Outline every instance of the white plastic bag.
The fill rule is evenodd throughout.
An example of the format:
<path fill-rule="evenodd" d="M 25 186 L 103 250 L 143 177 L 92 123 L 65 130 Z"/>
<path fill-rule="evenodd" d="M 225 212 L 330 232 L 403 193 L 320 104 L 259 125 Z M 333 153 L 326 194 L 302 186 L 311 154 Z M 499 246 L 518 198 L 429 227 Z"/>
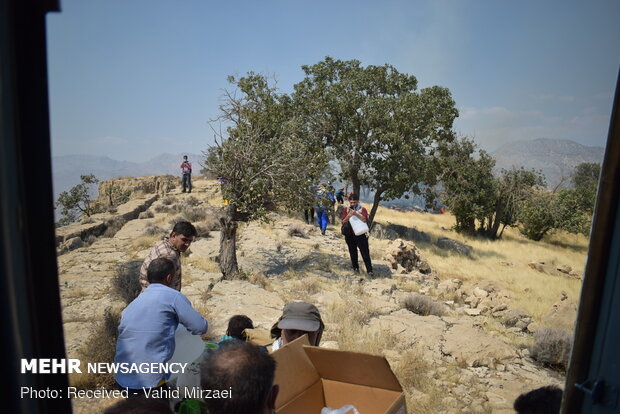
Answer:
<path fill-rule="evenodd" d="M 334 409 L 330 407 L 325 407 L 321 410 L 321 414 L 360 414 L 356 407 L 352 405 L 346 405 L 338 409 Z"/>
<path fill-rule="evenodd" d="M 355 216 L 350 216 L 349 221 L 353 230 L 354 234 L 357 236 L 367 233 L 369 230 L 368 224 L 362 221 L 362 220 Z"/>

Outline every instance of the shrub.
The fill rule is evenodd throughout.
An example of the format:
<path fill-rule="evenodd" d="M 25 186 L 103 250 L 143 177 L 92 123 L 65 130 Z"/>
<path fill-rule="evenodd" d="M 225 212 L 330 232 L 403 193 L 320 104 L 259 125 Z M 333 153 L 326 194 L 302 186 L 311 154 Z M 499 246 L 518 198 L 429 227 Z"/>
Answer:
<path fill-rule="evenodd" d="M 154 213 L 150 210 L 148 210 L 141 212 L 139 215 L 139 219 L 143 219 L 152 218 L 154 217 Z"/>
<path fill-rule="evenodd" d="M 304 231 L 301 227 L 302 226 L 294 225 L 290 227 L 289 227 L 287 232 L 289 237 L 294 237 L 294 236 L 298 237 L 305 238 L 307 237 Z"/>
<path fill-rule="evenodd" d="M 170 196 L 166 196 L 166 197 L 162 199 L 162 203 L 164 206 L 168 206 L 174 203 L 174 198 Z"/>
<path fill-rule="evenodd" d="M 200 202 L 197 198 L 193 196 L 189 196 L 184 200 L 184 204 L 188 206 L 196 206 L 200 204 Z"/>
<path fill-rule="evenodd" d="M 81 224 L 90 224 L 95 222 L 96 221 L 89 216 L 84 215 L 81 220 Z"/>
<path fill-rule="evenodd" d="M 546 328 L 535 333 L 534 338 L 534 343 L 529 349 L 531 357 L 542 365 L 564 371 L 566 370 L 570 353 L 572 340 L 572 335 L 563 330 Z"/>
<path fill-rule="evenodd" d="M 171 208 L 165 205 L 158 205 L 154 207 L 154 211 L 157 213 L 169 213 L 171 210 Z"/>
<path fill-rule="evenodd" d="M 163 228 L 159 226 L 155 225 L 148 225 L 143 232 L 143 234 L 149 236 L 153 236 L 166 235 L 166 230 Z"/>
<path fill-rule="evenodd" d="M 187 220 L 183 217 L 179 215 L 173 218 L 168 222 L 171 227 L 175 227 L 173 226 L 177 224 L 177 223 L 182 221 L 186 221 Z"/>
<path fill-rule="evenodd" d="M 187 207 L 180 213 L 184 216 L 187 221 L 194 222 L 205 220 L 207 216 L 207 213 L 204 208 L 191 207 Z"/>
<path fill-rule="evenodd" d="M 103 320 L 96 327 L 93 333 L 78 351 L 80 358 L 83 363 L 90 363 L 113 362 L 114 360 L 118 328 L 120 322 L 121 316 L 120 312 L 113 310 L 109 307 L 104 310 Z M 98 374 L 84 373 L 71 376 L 71 384 L 81 389 L 114 388 L 115 384 L 114 373 L 102 374 Z"/>
<path fill-rule="evenodd" d="M 97 237 L 95 235 L 91 234 L 87 236 L 84 242 L 85 242 L 86 245 L 90 245 L 94 243 L 97 239 Z"/>
<path fill-rule="evenodd" d="M 139 280 L 139 270 L 143 261 L 139 260 L 136 260 L 118 265 L 113 282 L 113 286 L 114 292 L 128 304 L 136 298 L 141 291 L 141 286 Z"/>
<path fill-rule="evenodd" d="M 432 315 L 441 316 L 445 313 L 445 309 L 443 305 L 432 299 L 426 296 L 415 293 L 411 293 L 404 301 L 403 306 L 408 310 L 419 315 L 424 316 Z"/>
<path fill-rule="evenodd" d="M 110 238 L 114 236 L 124 225 L 127 221 L 124 219 L 120 217 L 116 217 L 109 219 L 105 222 L 106 228 L 106 229 L 102 236 Z"/>
<path fill-rule="evenodd" d="M 210 230 L 208 226 L 203 224 L 197 224 L 199 225 L 195 225 L 195 226 L 197 233 L 197 237 L 200 238 L 208 238 L 210 234 Z"/>

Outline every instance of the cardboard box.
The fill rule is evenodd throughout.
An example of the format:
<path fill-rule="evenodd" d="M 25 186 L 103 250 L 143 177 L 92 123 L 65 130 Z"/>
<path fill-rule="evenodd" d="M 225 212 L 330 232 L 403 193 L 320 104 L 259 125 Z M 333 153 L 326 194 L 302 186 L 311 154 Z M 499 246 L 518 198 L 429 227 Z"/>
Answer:
<path fill-rule="evenodd" d="M 406 414 L 405 398 L 401 386 L 384 357 L 369 354 L 327 349 L 309 346 L 306 335 L 272 353 L 277 363 L 275 381 L 280 387 L 276 405 L 276 414 L 320 414 L 322 408 L 327 406 L 336 409 L 349 404 L 354 405 L 361 414 Z"/>

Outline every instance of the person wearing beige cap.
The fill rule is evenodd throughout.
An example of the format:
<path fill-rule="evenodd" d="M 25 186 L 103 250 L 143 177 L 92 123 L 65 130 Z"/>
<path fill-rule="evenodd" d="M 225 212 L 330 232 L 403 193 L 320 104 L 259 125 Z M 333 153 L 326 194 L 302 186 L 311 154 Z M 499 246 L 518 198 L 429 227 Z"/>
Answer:
<path fill-rule="evenodd" d="M 311 345 L 318 346 L 324 329 L 324 325 L 319 312 L 315 305 L 305 302 L 293 302 L 286 305 L 283 310 L 283 314 L 273 326 L 271 330 L 272 337 L 277 339 L 273 342 L 272 350 L 275 351 L 290 342 L 306 334 Z"/>

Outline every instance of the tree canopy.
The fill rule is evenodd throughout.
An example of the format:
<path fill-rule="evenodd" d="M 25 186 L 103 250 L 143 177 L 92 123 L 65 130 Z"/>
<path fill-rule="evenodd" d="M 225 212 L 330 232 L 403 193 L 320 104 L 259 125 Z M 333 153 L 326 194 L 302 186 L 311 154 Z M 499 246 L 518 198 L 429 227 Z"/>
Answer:
<path fill-rule="evenodd" d="M 297 110 L 303 120 L 306 130 L 310 131 L 341 165 L 341 179 L 352 183 L 353 192 L 358 193 L 363 184 L 376 192 L 369 219 L 372 223 L 379 202 L 384 199 L 400 198 L 408 190 L 419 195 L 422 191 L 421 183 L 425 183 L 434 178 L 431 157 L 439 143 L 453 140 L 452 124 L 458 114 L 449 89 L 435 86 L 417 91 L 417 80 L 414 76 L 402 73 L 389 64 L 378 66 L 370 65 L 365 67 L 357 60 L 342 61 L 327 57 L 323 61 L 302 68 L 307 76 L 296 85 L 293 97 Z"/>
<path fill-rule="evenodd" d="M 293 112 L 292 103 L 287 95 L 278 93 L 277 89 L 262 75 L 251 73 L 238 79 L 230 77 L 229 82 L 238 88 L 233 92 L 225 91 L 225 102 L 220 106 L 221 116 L 212 122 L 226 127 L 226 134 L 217 132 L 216 143 L 205 154 L 205 167 L 209 173 L 221 180 L 222 195 L 228 204 L 225 216 L 219 221 L 222 226 L 220 256 L 220 267 L 225 278 L 232 278 L 238 271 L 235 238 L 238 221 L 265 220 L 269 211 L 277 206 L 301 211 L 312 196 L 310 183 L 326 169 L 327 160 L 322 149 L 313 144 Z"/>
<path fill-rule="evenodd" d="M 63 218 L 59 220 L 58 225 L 64 225 L 69 224 L 78 220 L 83 214 L 89 217 L 92 214 L 96 212 L 96 207 L 91 199 L 90 193 L 93 185 L 95 185 L 100 181 L 92 174 L 80 176 L 81 183 L 73 187 L 68 191 L 62 191 L 56 202 L 56 206 L 61 208 L 60 212 Z"/>

